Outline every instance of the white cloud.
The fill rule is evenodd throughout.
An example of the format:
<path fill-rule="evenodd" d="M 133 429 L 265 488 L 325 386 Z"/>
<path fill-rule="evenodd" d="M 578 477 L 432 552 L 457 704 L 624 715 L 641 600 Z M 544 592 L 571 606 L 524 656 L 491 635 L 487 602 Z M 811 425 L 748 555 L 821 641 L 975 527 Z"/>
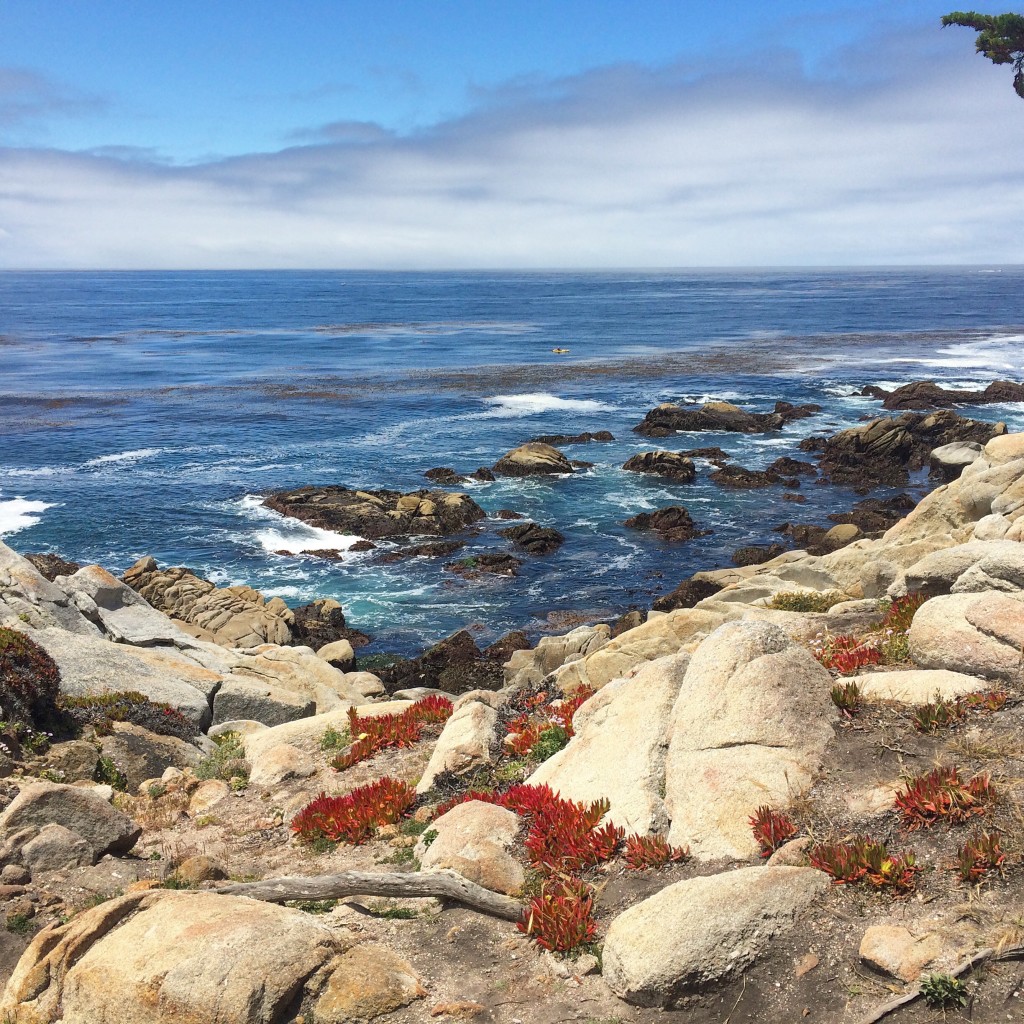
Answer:
<path fill-rule="evenodd" d="M 808 79 L 790 54 L 765 54 L 741 66 L 610 67 L 556 82 L 514 82 L 507 89 L 479 95 L 474 113 L 404 138 L 367 124 L 339 123 L 301 135 L 325 142 L 189 166 L 169 166 L 136 153 L 124 160 L 113 147 L 87 154 L 25 149 L 0 150 L 0 265 L 70 267 L 541 267 L 1003 262 L 1024 261 L 1019 210 L 1024 209 L 1024 103 L 1013 94 L 1008 77 L 973 54 L 969 39 L 938 32 L 876 40 L 837 56 L 827 79 Z"/>

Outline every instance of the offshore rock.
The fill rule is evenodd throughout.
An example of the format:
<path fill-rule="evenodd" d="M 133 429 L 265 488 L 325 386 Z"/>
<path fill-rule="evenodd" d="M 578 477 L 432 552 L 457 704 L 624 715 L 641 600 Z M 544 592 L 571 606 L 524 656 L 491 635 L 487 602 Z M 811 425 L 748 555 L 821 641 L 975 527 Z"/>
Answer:
<path fill-rule="evenodd" d="M 819 467 L 834 483 L 860 485 L 884 485 L 901 486 L 908 481 L 909 471 L 927 466 L 933 449 L 956 442 L 974 442 L 984 444 L 993 438 L 1007 433 L 1006 424 L 970 420 L 945 409 L 925 415 L 912 413 L 874 419 L 862 425 L 844 430 L 821 442 L 813 438 L 800 443 L 803 450 L 821 450 Z"/>
<path fill-rule="evenodd" d="M 1024 402 L 1024 384 L 998 379 L 981 391 L 960 390 L 943 388 L 931 381 L 913 382 L 897 388 L 891 392 L 875 387 L 864 390 L 874 397 L 884 397 L 883 408 L 894 411 L 949 408 L 959 405 L 978 405 L 1014 402 Z"/>
<path fill-rule="evenodd" d="M 405 494 L 391 490 L 357 491 L 338 486 L 306 486 L 295 490 L 272 493 L 263 502 L 266 507 L 315 527 L 374 540 L 385 538 L 421 535 L 445 536 L 461 532 L 485 517 L 485 512 L 466 494 L 432 490 L 422 490 Z"/>
<path fill-rule="evenodd" d="M 661 539 L 669 541 L 685 541 L 695 538 L 710 535 L 713 531 L 700 529 L 692 519 L 687 509 L 682 506 L 669 506 L 650 513 L 641 513 L 625 521 L 623 525 L 641 531 L 651 531 L 657 533 Z"/>
<path fill-rule="evenodd" d="M 671 403 L 665 403 L 648 412 L 641 424 L 634 428 L 635 432 L 650 437 L 665 437 L 681 431 L 717 431 L 757 433 L 779 430 L 789 422 L 811 416 L 820 411 L 821 406 L 813 405 L 795 406 L 785 402 L 777 402 L 773 413 L 753 413 L 727 402 L 710 402 L 698 407 L 686 407 Z"/>
<path fill-rule="evenodd" d="M 546 555 L 556 551 L 563 543 L 566 537 L 557 530 L 540 526 L 535 523 L 528 522 L 497 531 L 500 536 L 510 539 L 515 546 L 524 550 L 533 555 Z"/>
<path fill-rule="evenodd" d="M 663 477 L 675 483 L 690 483 L 696 479 L 696 471 L 692 459 L 674 452 L 664 451 L 649 451 L 637 454 L 626 461 L 622 468 L 627 471 L 651 474 Z"/>
<path fill-rule="evenodd" d="M 506 476 L 519 477 L 560 474 L 570 474 L 574 472 L 573 466 L 563 454 L 551 445 L 538 442 L 529 442 L 509 452 L 496 463 L 493 468 L 494 473 Z"/>

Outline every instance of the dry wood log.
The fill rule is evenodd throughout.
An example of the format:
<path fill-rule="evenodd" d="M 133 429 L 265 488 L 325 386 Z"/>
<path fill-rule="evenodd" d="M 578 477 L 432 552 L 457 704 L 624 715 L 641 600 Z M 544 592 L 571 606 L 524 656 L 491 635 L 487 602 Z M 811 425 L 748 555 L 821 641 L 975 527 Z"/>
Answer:
<path fill-rule="evenodd" d="M 998 961 L 1020 959 L 1024 958 L 1024 945 L 997 951 L 991 948 L 982 949 L 947 973 L 951 977 L 956 978 L 982 963 L 991 960 Z M 921 996 L 921 987 L 918 983 L 904 994 L 879 1007 L 870 1015 L 861 1020 L 859 1024 L 874 1024 L 901 1007 L 914 1001 Z"/>
<path fill-rule="evenodd" d="M 300 900 L 324 900 L 355 896 L 376 896 L 400 898 L 419 898 L 432 897 L 451 900 L 477 911 L 511 921 L 519 921 L 525 908 L 516 900 L 483 888 L 451 870 L 432 872 L 393 873 L 349 872 L 313 877 L 285 877 L 221 886 L 216 891 L 221 894 L 243 896 L 267 902 L 278 903 Z"/>

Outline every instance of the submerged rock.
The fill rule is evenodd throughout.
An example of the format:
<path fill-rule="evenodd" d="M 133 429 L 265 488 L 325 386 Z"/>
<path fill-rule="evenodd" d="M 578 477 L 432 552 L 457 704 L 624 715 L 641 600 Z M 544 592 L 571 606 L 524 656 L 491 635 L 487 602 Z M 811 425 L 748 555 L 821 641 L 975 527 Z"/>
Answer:
<path fill-rule="evenodd" d="M 641 513 L 625 521 L 623 525 L 636 530 L 656 532 L 663 540 L 674 541 L 685 541 L 695 538 L 710 535 L 713 531 L 700 529 L 692 519 L 687 509 L 682 506 L 669 506 L 650 513 Z"/>
<path fill-rule="evenodd" d="M 555 446 L 573 444 L 579 444 L 595 442 L 610 442 L 616 440 L 609 431 L 603 430 L 594 433 L 584 432 L 577 435 L 544 435 L 531 439 L 533 443 L 540 443 Z"/>

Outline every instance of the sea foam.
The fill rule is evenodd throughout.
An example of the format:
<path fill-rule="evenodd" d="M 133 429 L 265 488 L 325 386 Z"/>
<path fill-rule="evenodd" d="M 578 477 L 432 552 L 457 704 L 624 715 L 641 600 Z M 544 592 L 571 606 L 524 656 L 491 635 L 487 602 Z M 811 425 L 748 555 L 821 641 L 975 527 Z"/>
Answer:
<path fill-rule="evenodd" d="M 548 393 L 528 393 L 516 395 L 496 395 L 482 400 L 491 407 L 483 416 L 490 418 L 515 418 L 553 411 L 592 412 L 610 411 L 613 407 L 597 400 L 583 399 L 564 399 Z"/>
<path fill-rule="evenodd" d="M 40 513 L 53 506 L 49 503 L 24 499 L 18 497 L 7 500 L 0 500 L 0 536 L 8 535 L 37 524 L 40 520 Z"/>
<path fill-rule="evenodd" d="M 162 452 L 163 448 L 147 448 L 143 449 L 132 450 L 109 454 L 90 459 L 83 464 L 87 467 L 93 467 L 124 462 L 135 462 L 152 457 Z"/>

